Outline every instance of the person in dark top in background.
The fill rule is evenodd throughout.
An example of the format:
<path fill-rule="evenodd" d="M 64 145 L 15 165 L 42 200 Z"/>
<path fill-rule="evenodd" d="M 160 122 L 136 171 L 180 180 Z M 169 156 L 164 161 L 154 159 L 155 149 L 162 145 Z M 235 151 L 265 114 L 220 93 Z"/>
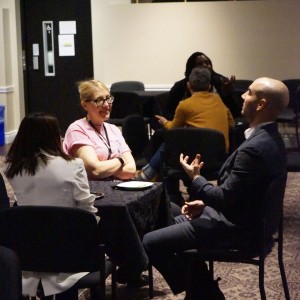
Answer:
<path fill-rule="evenodd" d="M 181 100 L 185 99 L 191 96 L 189 91 L 187 88 L 187 84 L 189 76 L 193 68 L 198 67 L 204 67 L 210 69 L 212 73 L 211 84 L 212 85 L 211 92 L 217 92 L 226 106 L 228 107 L 234 118 L 241 117 L 241 109 L 242 105 L 240 100 L 236 96 L 234 89 L 235 76 L 231 76 L 230 79 L 220 74 L 216 73 L 213 69 L 212 62 L 204 53 L 200 52 L 195 52 L 187 59 L 185 74 L 185 78 L 181 80 L 176 82 L 169 92 L 168 102 L 166 106 L 167 108 L 167 114 L 165 117 L 168 119 L 173 119 L 176 108 Z"/>

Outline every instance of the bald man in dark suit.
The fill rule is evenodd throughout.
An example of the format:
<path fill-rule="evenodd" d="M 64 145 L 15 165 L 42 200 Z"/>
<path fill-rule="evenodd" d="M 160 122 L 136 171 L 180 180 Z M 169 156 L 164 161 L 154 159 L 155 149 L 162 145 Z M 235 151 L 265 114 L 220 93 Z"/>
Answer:
<path fill-rule="evenodd" d="M 281 81 L 264 77 L 256 80 L 252 83 L 242 97 L 244 101 L 241 114 L 249 121 L 249 127 L 245 132 L 246 140 L 227 160 L 221 168 L 217 186 L 210 183 L 200 174 L 201 168 L 205 162 L 201 162 L 201 157 L 199 153 L 189 165 L 188 158 L 181 154 L 180 162 L 192 181 L 190 192 L 190 200 L 181 209 L 182 214 L 175 218 L 175 224 L 165 228 L 151 232 L 144 236 L 143 243 L 152 264 L 160 271 L 175 294 L 187 291 L 186 299 L 224 299 L 220 290 L 206 288 L 211 285 L 208 278 L 206 265 L 188 270 L 185 262 L 181 256 L 176 255 L 177 252 L 199 247 L 222 247 L 231 242 L 235 239 L 246 246 L 253 241 L 258 226 L 259 212 L 265 192 L 270 183 L 277 178 L 286 178 L 286 158 L 285 147 L 277 127 L 276 119 L 279 113 L 289 104 L 289 93 L 287 88 Z M 213 293 L 220 295 L 213 298 Z M 206 283 L 201 285 L 201 281 Z"/>

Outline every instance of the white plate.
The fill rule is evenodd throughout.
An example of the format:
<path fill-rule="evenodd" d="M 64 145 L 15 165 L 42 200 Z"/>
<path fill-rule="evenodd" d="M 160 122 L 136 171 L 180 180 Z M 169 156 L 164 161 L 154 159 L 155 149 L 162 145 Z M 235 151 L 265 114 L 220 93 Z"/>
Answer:
<path fill-rule="evenodd" d="M 117 188 L 121 189 L 132 190 L 141 190 L 149 188 L 154 184 L 152 182 L 136 181 L 130 181 L 126 182 L 118 183 Z"/>

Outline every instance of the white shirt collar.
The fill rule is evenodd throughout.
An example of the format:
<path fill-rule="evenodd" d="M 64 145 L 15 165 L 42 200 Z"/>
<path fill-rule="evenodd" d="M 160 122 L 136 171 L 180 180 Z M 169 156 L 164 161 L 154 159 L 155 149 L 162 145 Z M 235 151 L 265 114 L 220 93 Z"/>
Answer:
<path fill-rule="evenodd" d="M 245 130 L 244 135 L 247 140 L 258 128 L 259 128 L 265 125 L 270 124 L 275 122 L 265 122 L 249 128 Z"/>

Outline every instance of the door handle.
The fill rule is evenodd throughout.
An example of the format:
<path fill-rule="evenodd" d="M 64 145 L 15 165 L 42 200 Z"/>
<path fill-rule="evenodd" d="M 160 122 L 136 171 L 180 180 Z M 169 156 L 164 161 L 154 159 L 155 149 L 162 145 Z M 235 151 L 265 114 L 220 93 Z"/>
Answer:
<path fill-rule="evenodd" d="M 43 30 L 43 42 L 44 58 L 45 76 L 55 76 L 55 68 L 54 49 L 53 28 L 53 21 L 44 21 L 42 22 Z"/>

